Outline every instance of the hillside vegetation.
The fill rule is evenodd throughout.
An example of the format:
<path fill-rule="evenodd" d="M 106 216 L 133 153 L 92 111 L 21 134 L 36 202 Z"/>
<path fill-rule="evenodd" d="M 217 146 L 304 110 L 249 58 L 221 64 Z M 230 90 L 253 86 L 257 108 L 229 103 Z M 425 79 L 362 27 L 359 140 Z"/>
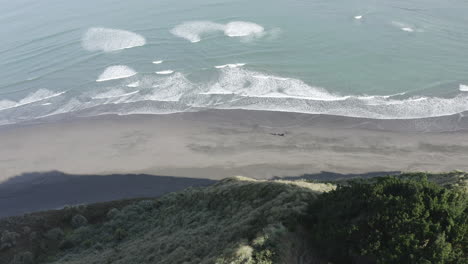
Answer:
<path fill-rule="evenodd" d="M 0 263 L 60 263 L 79 264 L 84 263 L 244 263 L 431 263 L 467 263 L 467 225 L 468 213 L 466 195 L 466 174 L 461 171 L 447 174 L 432 175 L 421 173 L 346 182 L 342 181 L 338 184 L 297 181 L 262 181 L 239 177 L 226 179 L 208 187 L 187 189 L 181 192 L 172 193 L 157 199 L 141 199 L 72 207 L 61 210 L 8 218 L 0 220 Z"/>

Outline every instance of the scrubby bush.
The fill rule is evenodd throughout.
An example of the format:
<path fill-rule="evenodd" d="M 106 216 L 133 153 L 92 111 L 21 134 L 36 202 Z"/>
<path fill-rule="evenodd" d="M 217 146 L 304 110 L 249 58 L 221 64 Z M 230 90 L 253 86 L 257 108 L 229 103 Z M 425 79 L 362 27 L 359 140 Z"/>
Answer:
<path fill-rule="evenodd" d="M 59 248 L 63 250 L 69 249 L 75 246 L 74 242 L 70 239 L 66 239 L 64 240 L 60 243 Z"/>
<path fill-rule="evenodd" d="M 46 238 L 53 241 L 57 241 L 61 240 L 64 236 L 64 233 L 61 228 L 54 228 L 50 230 L 45 234 L 45 236 Z"/>
<path fill-rule="evenodd" d="M 114 238 L 119 241 L 123 240 L 124 239 L 128 236 L 128 233 L 122 228 L 117 228 L 114 233 Z"/>
<path fill-rule="evenodd" d="M 312 242 L 317 249 L 329 259 L 337 263 L 352 263 L 358 261 L 364 261 L 372 263 L 451 263 L 456 264 L 467 263 L 468 216 L 467 197 L 465 193 L 443 188 L 427 181 L 424 177 L 417 179 L 403 179 L 395 177 L 386 177 L 371 181 L 359 181 L 353 182 L 346 186 L 341 186 L 336 190 L 322 195 L 312 203 L 308 210 L 307 224 Z"/>
<path fill-rule="evenodd" d="M 14 247 L 16 244 L 17 237 L 19 237 L 19 234 L 15 232 L 5 231 L 3 231 L 1 236 L 0 239 L 0 250 L 6 249 L 9 248 Z"/>
<path fill-rule="evenodd" d="M 107 214 L 107 218 L 110 219 L 112 219 L 118 215 L 120 211 L 118 209 L 114 208 L 113 208 L 109 210 Z"/>
<path fill-rule="evenodd" d="M 86 218 L 82 215 L 79 214 L 74 216 L 73 217 L 71 221 L 71 225 L 75 228 L 81 227 L 87 225 L 88 222 Z"/>
<path fill-rule="evenodd" d="M 155 205 L 155 202 L 152 200 L 143 200 L 139 202 L 138 201 L 138 206 L 148 211 L 153 209 Z"/>
<path fill-rule="evenodd" d="M 34 262 L 34 257 L 32 253 L 28 251 L 17 254 L 17 255 L 14 256 L 13 261 L 12 259 L 11 264 L 33 264 Z"/>
<path fill-rule="evenodd" d="M 28 226 L 24 226 L 23 229 L 23 233 L 25 234 L 29 234 L 31 232 L 31 228 Z"/>

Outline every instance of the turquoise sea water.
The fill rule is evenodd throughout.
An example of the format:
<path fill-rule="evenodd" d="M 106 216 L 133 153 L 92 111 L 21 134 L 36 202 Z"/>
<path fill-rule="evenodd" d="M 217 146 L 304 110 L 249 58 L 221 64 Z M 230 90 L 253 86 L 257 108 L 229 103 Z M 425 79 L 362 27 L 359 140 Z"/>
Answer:
<path fill-rule="evenodd" d="M 295 1 L 265 0 L 202 0 L 198 1 L 142 0 L 128 1 L 98 0 L 67 1 L 55 0 L 37 1 L 36 0 L 1 1 L 0 18 L 0 125 L 67 113 L 80 113 L 84 115 L 145 113 L 156 114 L 198 110 L 210 108 L 272 110 L 386 119 L 403 119 L 450 115 L 468 111 L 468 0 L 423 0 L 401 1 L 349 0 L 299 0 Z"/>

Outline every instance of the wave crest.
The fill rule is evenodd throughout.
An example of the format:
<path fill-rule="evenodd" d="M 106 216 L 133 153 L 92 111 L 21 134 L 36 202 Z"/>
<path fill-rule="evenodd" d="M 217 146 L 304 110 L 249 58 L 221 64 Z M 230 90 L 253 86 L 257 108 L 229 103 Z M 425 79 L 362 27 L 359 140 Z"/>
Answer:
<path fill-rule="evenodd" d="M 116 66 L 111 66 L 107 67 L 104 71 L 98 78 L 95 82 L 102 82 L 111 80 L 127 78 L 133 76 L 137 74 L 133 69 L 127 66 L 123 65 L 114 65 Z"/>

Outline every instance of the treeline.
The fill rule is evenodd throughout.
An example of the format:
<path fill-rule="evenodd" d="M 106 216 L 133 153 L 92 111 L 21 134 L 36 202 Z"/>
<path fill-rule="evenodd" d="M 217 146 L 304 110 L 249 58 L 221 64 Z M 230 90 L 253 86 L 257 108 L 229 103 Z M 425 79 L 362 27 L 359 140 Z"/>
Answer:
<path fill-rule="evenodd" d="M 468 202 L 466 192 L 460 189 L 448 189 L 428 181 L 426 174 L 416 174 L 409 177 L 386 177 L 369 180 L 358 180 L 339 186 L 336 190 L 323 194 L 313 201 L 308 209 L 305 222 L 313 246 L 322 257 L 336 263 L 418 263 L 422 264 L 439 263 L 451 263 L 455 264 L 468 263 L 467 255 L 468 237 Z"/>

